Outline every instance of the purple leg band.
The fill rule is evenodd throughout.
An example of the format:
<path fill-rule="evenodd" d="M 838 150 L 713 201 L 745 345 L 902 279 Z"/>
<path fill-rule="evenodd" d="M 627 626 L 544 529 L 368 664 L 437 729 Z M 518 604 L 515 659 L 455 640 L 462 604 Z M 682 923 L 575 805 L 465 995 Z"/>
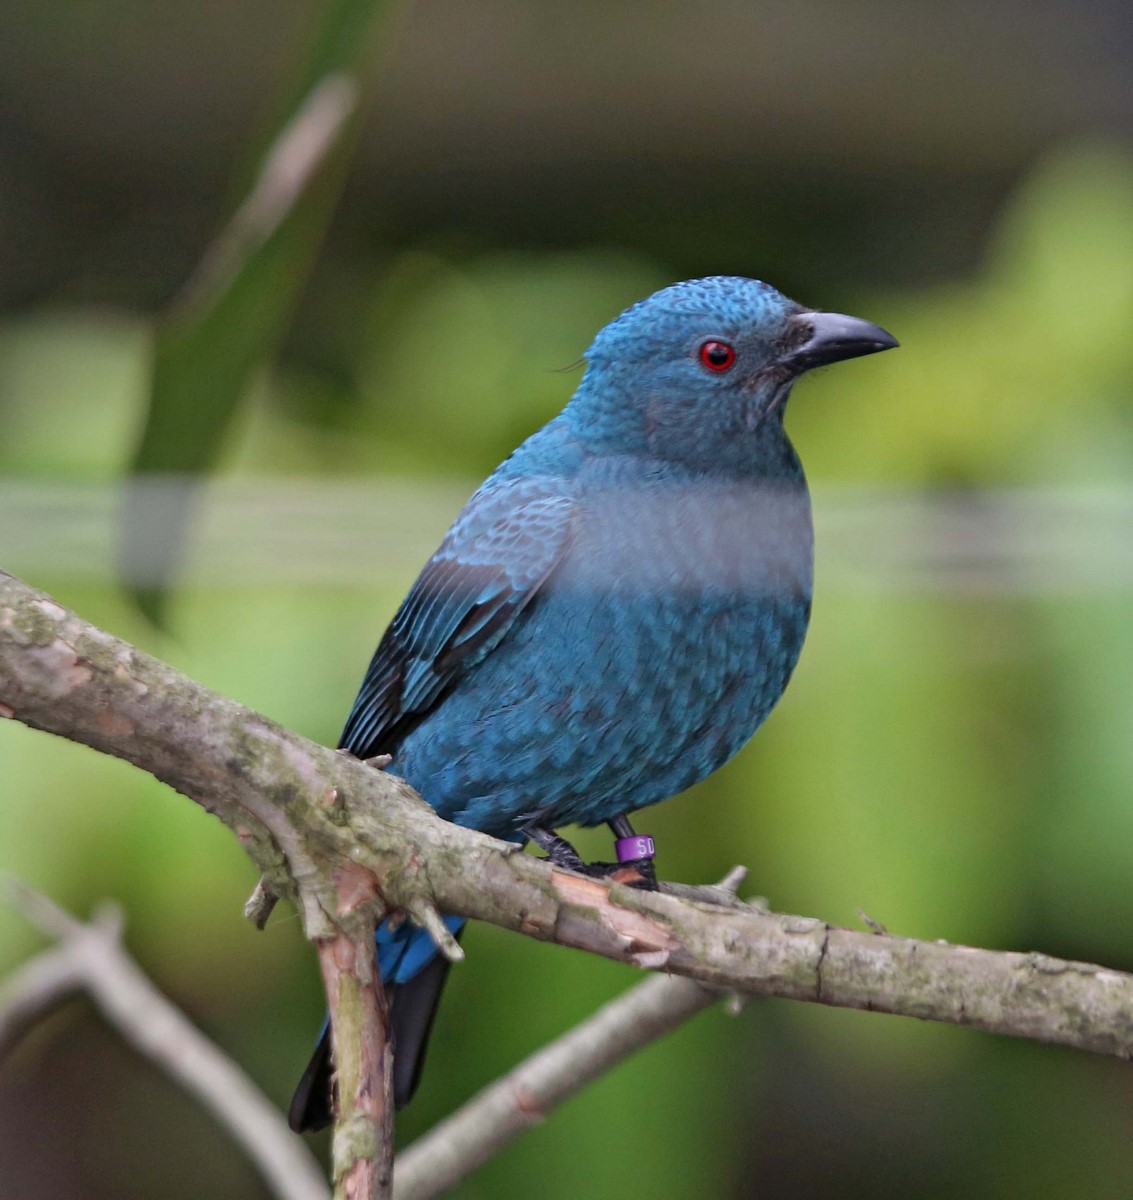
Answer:
<path fill-rule="evenodd" d="M 653 838 L 648 835 L 636 835 L 631 837 L 620 838 L 615 841 L 616 856 L 619 863 L 643 859 L 652 859 L 655 855 L 655 846 Z"/>

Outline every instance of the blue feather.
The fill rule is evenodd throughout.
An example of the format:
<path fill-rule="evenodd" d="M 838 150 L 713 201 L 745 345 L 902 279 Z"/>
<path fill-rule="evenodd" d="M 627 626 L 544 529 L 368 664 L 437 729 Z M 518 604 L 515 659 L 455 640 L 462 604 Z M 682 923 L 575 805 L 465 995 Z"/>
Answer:
<path fill-rule="evenodd" d="M 475 493 L 425 567 L 379 643 L 345 727 L 340 746 L 361 757 L 391 753 L 390 771 L 402 776 L 445 818 L 517 842 L 534 814 L 543 827 L 606 822 L 671 796 L 713 772 L 744 745 L 776 705 L 798 660 L 810 616 L 813 542 L 807 481 L 782 424 L 792 384 L 807 368 L 895 346 L 887 333 L 859 319 L 807 310 L 758 280 L 714 276 L 668 287 L 624 312 L 594 338 L 581 384 L 565 410 L 517 449 Z M 443 976 L 430 935 L 406 922 L 377 930 L 378 957 L 383 977 L 395 985 L 394 1024 L 399 1036 L 401 1097 L 412 1092 Z M 446 917 L 454 934 L 464 921 Z"/>

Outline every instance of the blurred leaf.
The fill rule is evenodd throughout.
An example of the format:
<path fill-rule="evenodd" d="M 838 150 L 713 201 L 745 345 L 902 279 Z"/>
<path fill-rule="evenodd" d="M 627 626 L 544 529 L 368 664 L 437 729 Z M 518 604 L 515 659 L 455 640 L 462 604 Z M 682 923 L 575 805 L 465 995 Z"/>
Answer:
<path fill-rule="evenodd" d="M 274 134 L 260 154 L 245 195 L 180 296 L 173 303 L 156 331 L 149 412 L 133 466 L 134 476 L 181 474 L 191 477 L 175 502 L 156 515 L 144 479 L 126 494 L 121 553 L 126 577 L 135 558 L 158 565 L 147 582 L 132 589 L 135 599 L 149 618 L 160 624 L 167 587 L 174 572 L 199 485 L 195 480 L 213 467 L 255 370 L 269 357 L 292 314 L 333 211 L 356 140 L 360 90 L 382 17 L 397 9 L 393 0 L 331 0 L 298 79 L 288 90 Z"/>

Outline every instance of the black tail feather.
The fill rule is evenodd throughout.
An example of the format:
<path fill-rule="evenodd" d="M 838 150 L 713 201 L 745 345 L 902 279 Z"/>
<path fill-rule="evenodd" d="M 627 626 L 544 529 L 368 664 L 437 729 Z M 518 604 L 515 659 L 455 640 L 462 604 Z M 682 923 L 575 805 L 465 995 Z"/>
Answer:
<path fill-rule="evenodd" d="M 386 987 L 389 1004 L 394 1054 L 393 1079 L 395 1108 L 400 1108 L 409 1103 L 419 1083 L 429 1038 L 450 963 L 440 954 L 408 982 Z M 324 1031 L 294 1093 L 288 1112 L 288 1123 L 294 1132 L 317 1131 L 333 1121 L 334 1083 L 330 1025 Z"/>
<path fill-rule="evenodd" d="M 451 964 L 443 955 L 439 955 L 410 981 L 394 986 L 391 1001 L 391 1021 L 394 1047 L 393 1080 L 395 1107 L 400 1108 L 408 1104 L 418 1087 L 429 1039 L 445 981 Z"/>
<path fill-rule="evenodd" d="M 332 1103 L 333 1095 L 333 1060 L 331 1046 L 331 1032 L 329 1021 L 322 1033 L 315 1051 L 306 1067 L 293 1095 L 288 1112 L 288 1122 L 293 1132 L 316 1131 L 330 1124 L 333 1119 Z"/>

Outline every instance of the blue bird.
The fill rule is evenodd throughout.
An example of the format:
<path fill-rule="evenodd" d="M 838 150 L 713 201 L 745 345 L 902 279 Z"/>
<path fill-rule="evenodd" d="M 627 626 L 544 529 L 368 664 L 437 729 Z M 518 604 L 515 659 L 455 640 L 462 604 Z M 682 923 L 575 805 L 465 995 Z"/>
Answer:
<path fill-rule="evenodd" d="M 799 658 L 811 609 L 813 543 L 810 502 L 802 467 L 782 425 L 792 383 L 807 369 L 897 346 L 890 334 L 863 319 L 806 309 L 759 280 L 712 277 L 673 285 L 632 306 L 599 333 L 587 353 L 584 377 L 564 411 L 524 442 L 474 494 L 420 575 L 379 643 L 343 732 L 341 747 L 362 758 L 392 755 L 388 770 L 404 778 L 446 819 L 512 841 L 532 840 L 563 866 L 586 868 L 556 828 L 611 824 L 620 858 L 646 887 L 653 882 L 650 839 L 636 837 L 627 814 L 680 792 L 722 766 L 749 740 L 779 699 Z M 396 1102 L 404 1105 L 414 1090 L 447 966 L 427 933 L 405 921 L 392 930 L 387 921 L 377 930 L 378 960 L 391 1002 Z M 313 1128 L 330 1120 L 330 1041 L 325 1034 L 290 1106 L 293 1128 Z"/>

